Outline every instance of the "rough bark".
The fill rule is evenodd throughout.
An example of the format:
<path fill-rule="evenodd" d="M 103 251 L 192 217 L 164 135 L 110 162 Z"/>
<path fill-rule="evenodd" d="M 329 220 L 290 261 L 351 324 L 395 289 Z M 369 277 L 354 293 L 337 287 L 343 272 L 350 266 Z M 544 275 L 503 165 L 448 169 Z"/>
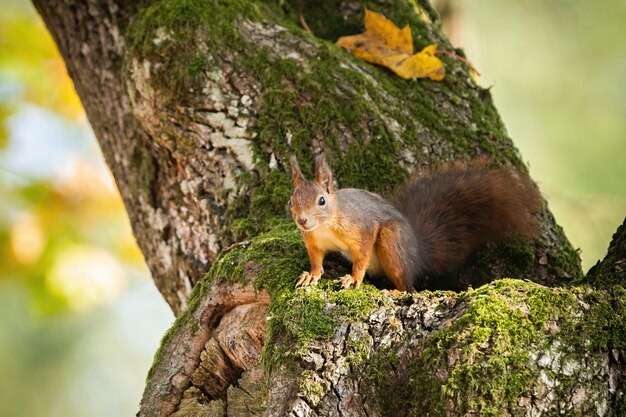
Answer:
<path fill-rule="evenodd" d="M 256 355 L 248 355 L 249 363 L 233 367 L 214 360 L 213 343 L 206 342 L 206 354 L 181 357 L 176 339 L 163 341 L 139 416 L 168 415 L 171 397 L 183 398 L 175 415 L 242 416 L 510 416 L 618 416 L 626 412 L 624 393 L 624 354 L 626 347 L 626 290 L 618 285 L 595 290 L 588 287 L 549 288 L 529 281 L 503 279 L 470 291 L 405 293 L 382 291 L 368 284 L 360 290 L 345 291 L 331 281 L 323 281 L 320 288 L 293 289 L 293 275 L 304 266 L 294 261 L 305 254 L 298 233 L 285 227 L 278 232 L 263 234 L 225 253 L 194 293 L 193 300 L 212 300 L 212 304 L 192 305 L 173 330 L 174 335 L 205 327 L 190 316 L 201 317 L 234 285 L 249 292 L 244 310 L 257 306 L 257 297 L 271 299 L 268 309 L 267 345 L 252 344 L 247 337 L 232 336 L 222 346 L 223 355 L 230 357 L 229 349 L 256 346 Z M 172 375 L 188 375 L 172 397 L 162 395 L 163 387 L 171 388 Z M 335 280 L 345 273 L 345 265 L 335 262 L 326 271 Z M 204 378 L 208 369 L 218 377 Z M 234 371 L 222 379 L 224 370 Z"/>
<path fill-rule="evenodd" d="M 135 236 L 160 292 L 179 318 L 162 343 L 149 377 L 139 415 L 385 415 L 391 406 L 398 415 L 539 414 L 573 410 L 582 415 L 596 405 L 601 412 L 621 407 L 622 344 L 606 332 L 619 330 L 623 294 L 609 285 L 602 290 L 552 289 L 512 280 L 461 293 L 389 294 L 367 285 L 363 291 L 336 291 L 327 280 L 317 289 L 293 291 L 293 279 L 308 265 L 299 236 L 287 219 L 285 204 L 291 191 L 285 167 L 288 156 L 296 153 L 306 171 L 314 154 L 324 149 L 341 186 L 355 186 L 386 194 L 414 171 L 450 160 L 488 155 L 497 163 L 525 168 L 490 99 L 489 91 L 476 85 L 461 62 L 446 60 L 447 75 L 443 83 L 401 80 L 385 70 L 357 60 L 331 44 L 338 35 L 359 32 L 364 5 L 382 12 L 399 24 L 410 23 L 417 48 L 436 41 L 443 49 L 452 49 L 442 33 L 435 13 L 425 1 L 400 0 L 387 2 L 319 1 L 167 0 L 128 3 L 120 0 L 34 0 L 63 56 L 127 208 Z M 579 258 L 546 208 L 541 218 L 542 236 L 532 241 L 487 246 L 444 286 L 454 289 L 476 287 L 499 277 L 512 276 L 551 286 L 573 282 L 581 277 Z M 553 308 L 535 301 L 561 297 L 568 302 Z M 298 27 L 301 14 L 315 34 Z M 501 323 L 490 311 L 516 319 Z M 330 277 L 346 265 L 328 267 Z M 503 348 L 502 333 L 514 350 Z M 573 365 L 561 368 L 570 353 Z"/>

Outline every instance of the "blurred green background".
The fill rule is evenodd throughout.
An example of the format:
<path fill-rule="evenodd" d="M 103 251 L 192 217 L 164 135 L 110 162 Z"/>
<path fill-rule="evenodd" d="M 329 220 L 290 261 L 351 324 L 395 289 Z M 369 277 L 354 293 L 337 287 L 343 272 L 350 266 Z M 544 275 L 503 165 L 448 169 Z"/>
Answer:
<path fill-rule="evenodd" d="M 611 236 L 626 215 L 626 74 L 626 0 L 608 0 L 596 2 L 580 0 L 518 0 L 512 1 L 446 0 L 449 17 L 446 21 L 446 28 L 455 45 L 462 46 L 482 74 L 481 84 L 491 89 L 497 107 L 515 143 L 530 166 L 531 175 L 536 179 L 557 220 L 564 228 L 571 242 L 581 250 L 584 271 L 605 255 Z"/>
<path fill-rule="evenodd" d="M 63 65 L 47 32 L 28 1 L 0 1 L 0 323 L 0 417 L 132 416 L 136 413 L 148 370 L 160 339 L 173 320 L 172 314 L 154 286 L 134 241 L 123 206 Z"/>
<path fill-rule="evenodd" d="M 112 416 L 135 415 L 146 375 L 160 338 L 174 318 L 153 285 L 135 243 L 121 202 L 55 47 L 29 3 L 23 0 L 1 0 L 0 29 L 0 315 L 2 322 L 0 329 L 0 416 Z M 444 0 L 436 2 L 445 15 L 446 28 L 455 45 L 464 47 L 469 58 L 482 73 L 482 84 L 491 87 L 498 109 L 559 221 L 575 246 L 581 248 L 585 270 L 604 254 L 611 235 L 626 215 L 626 83 L 626 1 L 591 2 L 582 0 L 548 0 L 486 1 Z"/>

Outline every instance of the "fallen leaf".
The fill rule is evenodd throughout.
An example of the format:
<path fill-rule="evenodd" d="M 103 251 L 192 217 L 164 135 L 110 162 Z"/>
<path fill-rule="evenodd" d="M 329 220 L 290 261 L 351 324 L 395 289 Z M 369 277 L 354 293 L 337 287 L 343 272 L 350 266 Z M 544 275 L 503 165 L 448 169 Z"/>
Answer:
<path fill-rule="evenodd" d="M 442 80 L 445 75 L 444 63 L 434 55 L 438 45 L 432 44 L 427 46 L 418 53 L 413 54 L 413 44 L 411 31 L 408 25 L 401 29 L 390 20 L 381 14 L 365 9 L 365 17 L 364 21 L 365 33 L 342 37 L 337 40 L 336 45 L 350 50 L 352 54 L 366 61 L 383 66 L 388 68 L 404 79 L 429 78 L 436 81 Z"/>
<path fill-rule="evenodd" d="M 434 55 L 437 48 L 437 44 L 431 44 L 422 49 L 420 52 L 412 55 L 408 58 L 400 62 L 391 69 L 400 76 L 406 79 L 410 79 L 426 77 L 436 81 L 440 81 L 445 77 L 444 65 L 442 61 Z"/>

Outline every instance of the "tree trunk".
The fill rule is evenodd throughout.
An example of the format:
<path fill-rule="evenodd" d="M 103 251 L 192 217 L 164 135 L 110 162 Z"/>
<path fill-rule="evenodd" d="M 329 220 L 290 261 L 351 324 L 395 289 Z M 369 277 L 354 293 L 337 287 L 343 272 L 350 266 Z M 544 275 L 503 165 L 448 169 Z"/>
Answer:
<path fill-rule="evenodd" d="M 532 241 L 487 246 L 472 257 L 466 268 L 444 285 L 458 291 L 509 275 L 534 281 L 501 280 L 474 291 L 395 294 L 368 285 L 358 291 L 338 291 L 330 279 L 317 288 L 293 290 L 295 277 L 308 266 L 303 244 L 284 207 L 292 188 L 285 168 L 289 154 L 297 154 L 306 173 L 314 155 L 324 149 L 340 186 L 355 186 L 387 195 L 411 173 L 446 161 L 487 155 L 496 163 L 525 168 L 492 103 L 489 92 L 476 84 L 460 62 L 446 59 L 445 81 L 404 81 L 389 72 L 356 59 L 332 45 L 337 36 L 360 32 L 364 6 L 383 13 L 400 26 L 409 23 L 417 49 L 434 42 L 451 51 L 434 12 L 426 1 L 399 0 L 386 2 L 322 1 L 165 0 L 127 3 L 120 0 L 34 0 L 63 56 L 127 208 L 136 238 L 159 290 L 179 318 L 162 343 L 149 376 L 139 415 L 300 415 L 487 415 L 606 414 L 623 407 L 621 386 L 623 330 L 623 289 L 609 285 L 600 290 L 544 287 L 571 283 L 581 278 L 579 258 L 546 207 L 541 217 L 541 236 Z M 346 266 L 332 258 L 326 276 L 337 277 Z M 301 19 L 308 23 L 313 35 L 298 26 Z"/>

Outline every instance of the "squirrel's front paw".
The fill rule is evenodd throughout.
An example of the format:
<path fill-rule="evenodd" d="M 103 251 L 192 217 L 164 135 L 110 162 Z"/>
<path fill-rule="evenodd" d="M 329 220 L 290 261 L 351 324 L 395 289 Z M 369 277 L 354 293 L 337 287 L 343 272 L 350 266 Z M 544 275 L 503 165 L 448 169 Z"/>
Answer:
<path fill-rule="evenodd" d="M 305 271 L 300 275 L 299 279 L 296 284 L 296 288 L 301 286 L 303 287 L 312 285 L 316 285 L 321 275 L 317 275 L 317 276 L 311 274 L 310 272 Z"/>
<path fill-rule="evenodd" d="M 347 274 L 340 278 L 340 282 L 343 288 L 347 289 L 351 287 L 352 286 L 354 286 L 354 288 L 358 288 L 360 286 L 360 282 L 355 279 L 351 274 Z"/>

